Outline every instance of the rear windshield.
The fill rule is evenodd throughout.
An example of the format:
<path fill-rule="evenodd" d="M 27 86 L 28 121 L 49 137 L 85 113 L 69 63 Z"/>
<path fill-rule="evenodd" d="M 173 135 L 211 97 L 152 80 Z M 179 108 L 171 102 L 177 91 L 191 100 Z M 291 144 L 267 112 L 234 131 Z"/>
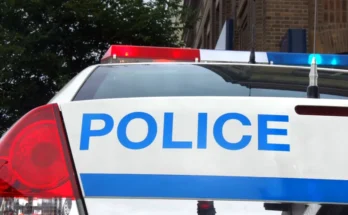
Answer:
<path fill-rule="evenodd" d="M 301 69 L 270 66 L 245 66 L 209 64 L 155 64 L 148 65 L 142 64 L 140 65 L 126 65 L 110 66 L 106 65 L 98 67 L 91 75 L 76 95 L 74 100 L 83 100 L 117 98 L 140 97 L 158 97 L 181 96 L 241 96 L 264 97 L 289 97 L 306 98 L 306 91 L 309 81 L 308 77 L 309 69 Z M 319 81 L 321 98 L 342 99 L 346 99 L 348 95 L 348 75 L 344 73 L 337 73 L 331 71 L 319 70 Z"/>

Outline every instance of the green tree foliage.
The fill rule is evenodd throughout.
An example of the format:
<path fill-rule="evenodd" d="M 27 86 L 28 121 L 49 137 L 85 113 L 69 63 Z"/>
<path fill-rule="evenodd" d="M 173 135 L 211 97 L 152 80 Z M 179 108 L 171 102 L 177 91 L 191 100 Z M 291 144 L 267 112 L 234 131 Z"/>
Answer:
<path fill-rule="evenodd" d="M 105 52 L 110 44 L 121 44 L 167 46 L 180 46 L 181 42 L 176 33 L 181 27 L 180 22 L 173 22 L 172 17 L 180 15 L 182 8 L 179 0 L 155 0 L 143 2 L 142 0 L 1 0 L 0 6 L 0 134 L 12 125 L 14 121 L 34 107 L 47 103 L 52 96 L 70 79 L 80 71 L 88 66 L 99 62 L 101 54 Z"/>

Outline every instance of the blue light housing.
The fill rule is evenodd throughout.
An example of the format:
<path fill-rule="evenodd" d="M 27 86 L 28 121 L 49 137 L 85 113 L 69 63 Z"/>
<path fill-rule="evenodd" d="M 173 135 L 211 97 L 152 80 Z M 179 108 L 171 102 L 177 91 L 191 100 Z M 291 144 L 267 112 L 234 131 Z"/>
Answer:
<path fill-rule="evenodd" d="M 268 61 L 271 62 L 271 61 L 276 65 L 289 65 L 308 66 L 310 65 L 314 56 L 316 57 L 316 61 L 318 66 L 327 67 L 348 67 L 348 55 L 326 54 L 313 54 L 295 53 L 291 53 L 271 52 L 267 52 Z"/>

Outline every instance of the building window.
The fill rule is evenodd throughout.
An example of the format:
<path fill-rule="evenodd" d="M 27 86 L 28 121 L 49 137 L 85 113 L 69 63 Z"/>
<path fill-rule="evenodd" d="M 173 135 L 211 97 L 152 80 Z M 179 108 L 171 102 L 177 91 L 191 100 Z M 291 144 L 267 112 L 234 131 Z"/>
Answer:
<path fill-rule="evenodd" d="M 347 6 L 347 2 L 346 0 L 342 0 L 342 21 L 343 23 L 347 23 L 347 11 L 348 13 Z"/>
<path fill-rule="evenodd" d="M 209 49 L 210 47 L 210 37 L 209 39 L 210 35 L 209 37 L 210 31 L 210 15 L 208 15 L 205 21 L 204 27 L 203 31 L 204 29 L 203 35 L 205 36 L 204 41 L 204 47 Z"/>
<path fill-rule="evenodd" d="M 248 48 L 250 42 L 249 40 L 250 32 L 250 28 L 248 28 L 248 16 L 245 16 L 240 27 L 240 46 L 241 50 L 245 50 L 249 48 L 249 46 Z"/>
<path fill-rule="evenodd" d="M 250 34 L 251 34 L 250 30 L 251 30 L 249 25 L 250 17 L 250 10 L 249 12 L 250 5 L 249 5 L 247 0 L 242 0 L 237 3 L 238 5 L 237 10 L 236 17 L 238 21 L 237 22 L 239 34 L 239 48 L 240 50 L 244 50 L 249 49 L 250 41 Z"/>
<path fill-rule="evenodd" d="M 324 0 L 324 22 L 329 23 L 347 23 L 347 0 Z"/>
<path fill-rule="evenodd" d="M 210 35 L 210 31 L 207 35 L 207 48 L 210 49 L 211 48 L 210 43 L 211 36 Z"/>
<path fill-rule="evenodd" d="M 220 33 L 220 25 L 221 27 L 220 18 L 220 3 L 218 3 L 218 4 L 215 11 L 215 34 L 218 36 Z"/>
<path fill-rule="evenodd" d="M 202 43 L 202 39 L 200 37 L 198 44 L 198 46 L 196 47 L 200 48 L 198 49 L 203 48 Z"/>

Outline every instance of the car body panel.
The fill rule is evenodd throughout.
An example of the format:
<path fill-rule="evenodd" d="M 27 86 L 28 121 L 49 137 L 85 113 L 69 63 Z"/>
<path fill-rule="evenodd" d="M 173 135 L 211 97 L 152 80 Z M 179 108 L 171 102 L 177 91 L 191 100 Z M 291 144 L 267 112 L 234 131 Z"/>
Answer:
<path fill-rule="evenodd" d="M 73 157 L 83 193 L 87 203 L 87 208 L 92 207 L 94 201 L 113 200 L 121 198 L 202 199 L 224 200 L 301 202 L 308 203 L 316 202 L 327 203 L 338 202 L 343 203 L 348 201 L 345 194 L 348 188 L 348 176 L 344 171 L 348 159 L 345 155 L 348 147 L 342 143 L 348 138 L 348 134 L 345 129 L 348 125 L 348 118 L 331 116 L 308 116 L 296 114 L 295 107 L 299 105 L 335 106 L 348 107 L 348 101 L 344 100 L 322 99 L 318 100 L 283 98 L 207 97 L 181 97 L 167 98 L 154 98 L 105 99 L 89 101 L 81 101 L 61 104 L 61 108 Z M 242 148 L 228 148 L 217 134 L 216 122 L 225 114 L 241 114 L 249 120 L 250 125 L 241 119 L 228 121 L 221 131 L 230 144 L 238 142 L 243 135 L 250 135 L 251 139 L 249 144 Z M 143 112 L 153 117 L 157 126 L 154 140 L 145 148 L 127 148 L 125 138 L 142 145 L 153 130 L 153 124 L 147 125 L 144 120 L 136 118 L 127 125 L 121 123 L 128 114 Z M 199 149 L 197 136 L 202 118 L 198 117 L 200 113 L 207 113 L 207 146 Z M 265 125 L 260 117 L 268 115 L 272 117 L 266 128 L 283 129 L 279 134 L 272 130 L 265 139 Z M 279 146 L 275 148 L 262 149 L 265 141 Z M 103 118 L 97 119 L 102 114 L 108 115 L 112 122 Z M 277 116 L 283 116 L 283 122 L 277 122 Z M 179 148 L 177 141 L 186 141 Z M 92 120 L 87 121 L 90 115 L 97 116 Z M 290 149 L 285 149 L 279 145 L 288 145 Z M 191 147 L 182 146 L 191 141 Z M 336 187 L 333 183 L 340 183 L 341 187 Z M 168 128 L 174 132 L 173 134 L 168 133 Z M 94 130 L 102 132 L 91 134 Z M 284 116 L 288 116 L 288 120 L 284 120 Z M 336 130 L 331 130 L 334 124 Z M 330 159 L 321 159 L 328 156 Z M 325 131 L 330 130 L 329 134 Z"/>

